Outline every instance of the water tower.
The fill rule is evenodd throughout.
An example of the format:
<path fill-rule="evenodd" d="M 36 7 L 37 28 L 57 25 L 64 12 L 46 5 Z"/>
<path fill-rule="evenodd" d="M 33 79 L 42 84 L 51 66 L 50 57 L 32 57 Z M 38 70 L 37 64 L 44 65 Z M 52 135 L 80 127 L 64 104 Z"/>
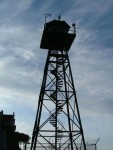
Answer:
<path fill-rule="evenodd" d="M 41 41 L 40 48 L 44 49 L 48 49 L 48 53 L 45 66 L 42 83 L 39 97 L 38 101 L 38 105 L 35 123 L 34 126 L 32 138 L 31 150 L 43 149 L 50 150 L 48 149 L 57 150 L 74 150 L 72 149 L 79 150 L 86 150 L 86 148 L 83 131 L 82 126 L 79 109 L 72 74 L 72 72 L 69 59 L 68 52 L 76 36 L 75 25 L 73 23 L 72 27 L 65 22 L 60 20 L 60 17 L 58 20 L 54 20 L 49 22 L 45 22 L 44 28 Z"/>

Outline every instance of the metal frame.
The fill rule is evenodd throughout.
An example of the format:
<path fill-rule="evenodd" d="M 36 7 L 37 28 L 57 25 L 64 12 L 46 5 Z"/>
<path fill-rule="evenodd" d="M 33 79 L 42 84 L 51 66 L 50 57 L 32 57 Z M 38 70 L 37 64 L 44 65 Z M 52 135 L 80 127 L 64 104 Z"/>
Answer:
<path fill-rule="evenodd" d="M 74 84 L 68 53 L 67 51 L 53 50 L 48 50 L 48 54 L 46 62 L 44 71 L 42 84 L 40 92 L 37 111 L 35 123 L 33 131 L 31 147 L 31 150 L 36 150 L 36 147 L 37 143 L 41 145 L 44 149 L 47 149 L 43 143 L 47 143 L 51 148 L 51 145 L 53 149 L 58 150 L 62 149 L 64 150 L 68 148 L 64 146 L 66 145 L 70 146 L 72 150 L 76 147 L 76 150 L 78 150 L 77 143 L 81 143 L 81 147 L 85 150 L 86 150 L 86 148 L 84 136 L 82 126 L 79 109 Z M 52 142 L 51 140 L 52 137 Z M 62 144 L 59 143 L 64 143 Z"/>

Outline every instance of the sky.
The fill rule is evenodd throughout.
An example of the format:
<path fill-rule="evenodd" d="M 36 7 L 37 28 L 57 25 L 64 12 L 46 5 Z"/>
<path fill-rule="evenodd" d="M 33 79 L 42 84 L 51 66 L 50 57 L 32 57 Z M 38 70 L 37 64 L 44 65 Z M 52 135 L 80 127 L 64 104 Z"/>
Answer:
<path fill-rule="evenodd" d="M 35 119 L 39 95 L 42 79 L 44 67 L 47 55 L 47 50 L 40 49 L 40 42 L 43 30 L 45 19 L 45 14 L 51 14 L 51 18 L 47 17 L 48 21 L 55 19 L 61 14 L 63 20 L 70 24 L 75 23 L 76 25 L 76 38 L 69 52 L 69 54 L 77 97 L 82 121 L 82 125 L 84 130 L 85 140 L 90 143 L 100 138 L 96 148 L 99 150 L 113 150 L 113 18 L 113 1 L 111 0 L 53 0 L 0 0 L 0 111 L 3 110 L 5 114 L 11 114 L 15 113 L 16 125 L 17 125 L 16 130 L 30 135 L 31 136 Z"/>

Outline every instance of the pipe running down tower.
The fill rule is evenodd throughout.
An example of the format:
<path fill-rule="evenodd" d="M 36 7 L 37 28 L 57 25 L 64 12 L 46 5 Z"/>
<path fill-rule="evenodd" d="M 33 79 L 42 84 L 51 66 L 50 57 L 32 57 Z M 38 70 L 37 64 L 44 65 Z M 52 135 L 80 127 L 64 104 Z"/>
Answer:
<path fill-rule="evenodd" d="M 36 150 L 40 148 L 48 150 L 50 149 L 55 150 L 86 150 L 85 142 L 79 110 L 74 83 L 69 59 L 68 52 L 76 36 L 75 25 L 74 23 L 71 28 L 66 22 L 60 20 L 55 20 L 45 23 L 41 41 L 40 48 L 44 49 L 48 49 L 48 53 L 43 76 L 42 84 L 39 97 L 36 118 L 33 131 L 32 139 L 31 150 Z"/>

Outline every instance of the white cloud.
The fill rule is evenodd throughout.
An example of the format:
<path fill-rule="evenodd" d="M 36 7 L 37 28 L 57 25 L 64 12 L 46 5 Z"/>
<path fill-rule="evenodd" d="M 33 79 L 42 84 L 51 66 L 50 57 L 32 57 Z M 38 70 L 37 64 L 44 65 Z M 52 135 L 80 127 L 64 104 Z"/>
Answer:
<path fill-rule="evenodd" d="M 54 12 L 54 8 L 57 10 L 53 16 L 57 16 L 57 14 L 63 10 L 63 19 L 66 18 L 70 23 L 77 22 L 77 36 L 69 52 L 73 75 L 78 98 L 78 102 L 80 106 L 80 110 L 86 137 L 90 137 L 99 138 L 99 137 L 103 138 L 108 136 L 113 140 L 113 136 L 110 133 L 112 129 L 113 123 L 111 118 L 113 113 L 112 108 L 113 104 L 112 101 L 113 93 L 112 95 L 113 88 L 112 73 L 113 75 L 112 63 L 113 65 L 112 50 L 110 47 L 104 47 L 104 42 L 113 35 L 109 34 L 101 38 L 100 33 L 106 32 L 104 28 L 100 29 L 97 25 L 102 23 L 98 21 L 102 17 L 108 12 L 111 7 L 113 3 L 111 0 L 103 2 L 103 0 L 93 2 L 88 0 L 76 2 L 69 5 L 69 9 L 67 9 L 68 5 L 64 5 L 63 9 L 59 10 L 53 1 L 40 4 L 40 2 L 37 3 L 38 9 L 32 8 L 33 0 L 17 1 L 11 0 L 8 2 L 4 1 L 0 2 L 0 11 L 3 16 L 0 15 L 1 20 L 0 31 L 0 84 L 0 107 L 6 111 L 16 110 L 17 115 L 14 117 L 17 117 L 16 122 L 18 131 L 27 133 L 31 134 L 34 121 L 33 115 L 36 110 L 38 98 L 39 93 L 41 85 L 42 77 L 47 51 L 45 50 L 39 49 L 40 41 L 43 28 L 44 18 L 44 14 Z M 30 18 L 27 16 L 29 22 L 23 21 L 26 16 L 24 12 L 28 10 L 29 8 L 29 13 L 34 18 Z M 38 21 L 38 23 L 34 23 L 35 21 L 32 24 L 32 19 Z M 26 113 L 21 115 L 20 109 L 24 110 L 21 111 Z M 19 17 L 20 13 L 23 17 L 22 19 Z M 18 22 L 14 21 L 17 17 Z M 25 111 L 22 107 L 25 106 Z M 103 20 L 104 23 L 107 20 Z M 95 30 L 95 26 L 96 26 L 97 30 Z M 27 114 L 29 115 L 27 118 Z"/>
<path fill-rule="evenodd" d="M 11 20 L 12 17 L 19 15 L 18 14 L 23 12 L 29 8 L 30 8 L 30 7 L 34 0 L 23 0 L 25 1 L 21 0 L 17 1 L 18 0 L 12 0 L 8 1 L 1 1 L 0 4 L 0 10 L 5 13 L 2 15 L 5 17 L 7 17 L 6 20 L 9 20 L 9 16 Z"/>

